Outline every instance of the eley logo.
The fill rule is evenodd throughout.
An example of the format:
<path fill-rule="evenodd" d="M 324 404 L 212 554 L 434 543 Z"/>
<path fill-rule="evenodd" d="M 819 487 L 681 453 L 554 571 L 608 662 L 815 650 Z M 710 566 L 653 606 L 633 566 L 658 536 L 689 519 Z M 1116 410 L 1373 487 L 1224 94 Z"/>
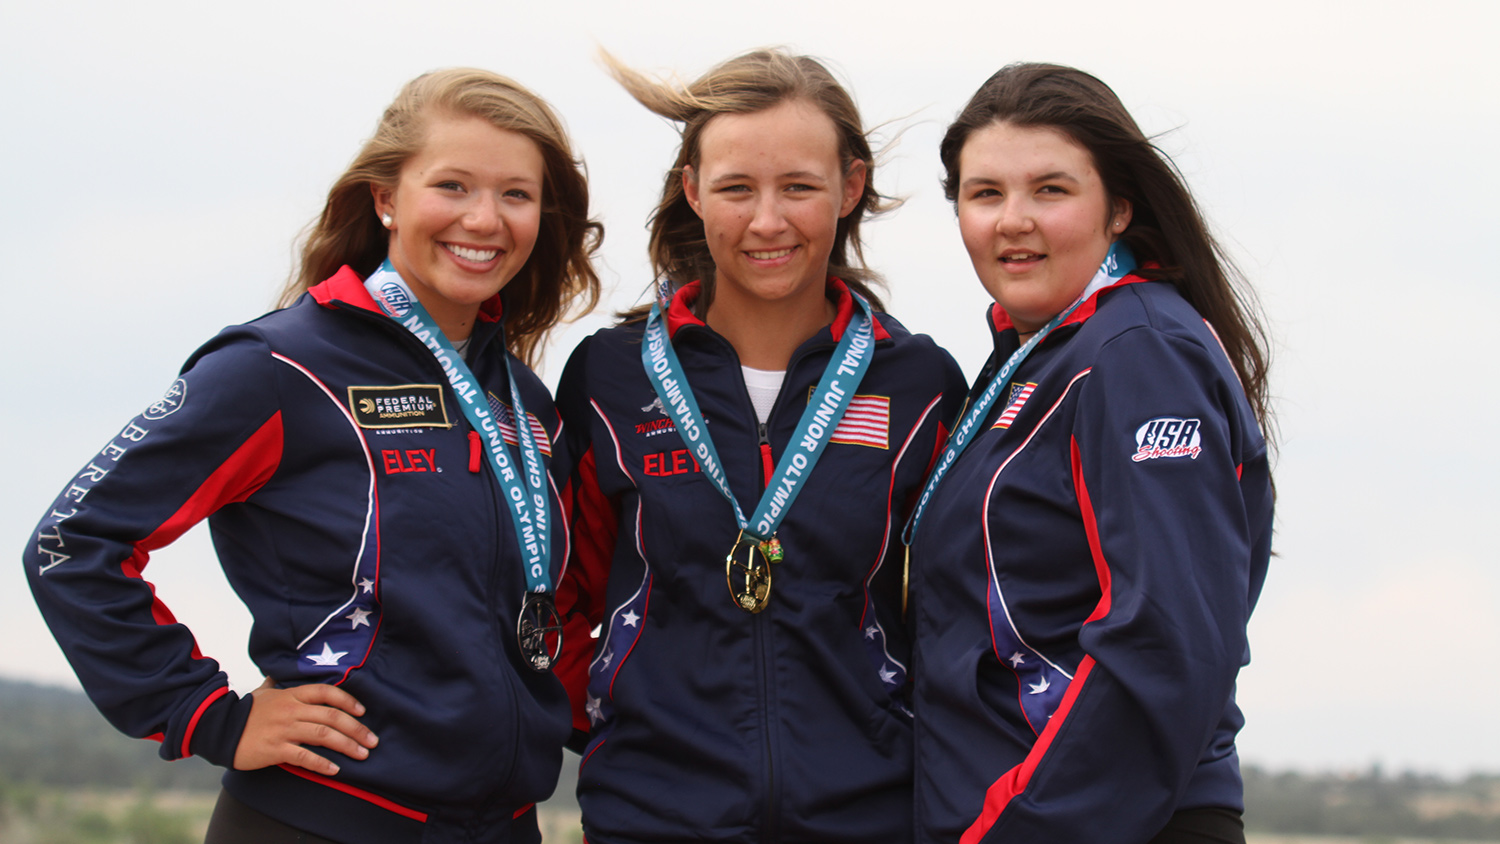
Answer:
<path fill-rule="evenodd" d="M 687 448 L 677 450 L 646 454 L 643 460 L 643 474 L 653 477 L 665 477 L 702 471 L 699 465 Z"/>
<path fill-rule="evenodd" d="M 441 472 L 435 461 L 435 449 L 391 449 L 380 451 L 381 461 L 385 475 L 412 473 Z"/>
<path fill-rule="evenodd" d="M 1139 427 L 1135 434 L 1136 450 L 1131 459 L 1136 462 L 1161 458 L 1171 459 L 1185 457 L 1195 460 L 1202 452 L 1200 433 L 1201 421 L 1195 418 L 1158 417 L 1150 420 Z"/>
<path fill-rule="evenodd" d="M 369 429 L 432 427 L 451 427 L 446 412 L 442 387 L 435 384 L 409 384 L 386 386 L 348 386 L 349 406 L 359 427 Z"/>

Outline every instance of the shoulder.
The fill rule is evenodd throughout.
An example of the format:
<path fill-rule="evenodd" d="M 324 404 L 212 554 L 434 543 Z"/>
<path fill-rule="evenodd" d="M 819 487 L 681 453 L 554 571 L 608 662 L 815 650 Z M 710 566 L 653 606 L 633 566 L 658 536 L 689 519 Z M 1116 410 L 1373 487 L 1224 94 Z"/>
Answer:
<path fill-rule="evenodd" d="M 962 381 L 961 372 L 955 360 L 949 352 L 934 341 L 929 335 L 912 333 L 894 317 L 884 312 L 876 312 L 876 318 L 889 337 L 877 343 L 877 349 L 883 362 L 931 379 L 936 383 L 938 376 L 956 376 Z"/>
<path fill-rule="evenodd" d="M 1115 345 L 1123 338 L 1141 332 L 1164 339 L 1169 338 L 1179 341 L 1184 352 L 1196 347 L 1206 354 L 1223 356 L 1222 348 L 1206 322 L 1170 282 L 1145 282 L 1125 285 L 1109 292 L 1101 299 L 1096 312 L 1082 325 L 1075 338 L 1080 351 L 1100 352 L 1107 346 Z M 1130 342 L 1143 342 L 1143 335 Z"/>

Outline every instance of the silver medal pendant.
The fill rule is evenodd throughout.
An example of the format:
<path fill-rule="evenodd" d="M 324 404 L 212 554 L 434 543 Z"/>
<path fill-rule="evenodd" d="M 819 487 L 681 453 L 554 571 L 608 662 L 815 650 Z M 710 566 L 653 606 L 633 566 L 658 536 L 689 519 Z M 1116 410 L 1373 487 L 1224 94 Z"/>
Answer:
<path fill-rule="evenodd" d="M 549 671 L 560 652 L 562 644 L 563 623 L 551 595 L 546 593 L 527 593 L 519 615 L 517 630 L 519 648 L 530 667 L 539 672 Z"/>

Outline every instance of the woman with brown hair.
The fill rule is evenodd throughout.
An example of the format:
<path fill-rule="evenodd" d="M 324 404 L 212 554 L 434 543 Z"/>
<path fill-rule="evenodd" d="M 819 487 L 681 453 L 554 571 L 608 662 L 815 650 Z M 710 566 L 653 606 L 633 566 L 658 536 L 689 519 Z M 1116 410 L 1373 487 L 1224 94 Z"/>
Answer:
<path fill-rule="evenodd" d="M 1106 85 L 1084 72 L 1054 65 L 1024 64 L 1005 67 L 982 86 L 947 132 L 941 147 L 947 193 L 980 282 L 996 301 L 988 314 L 996 347 L 918 503 L 908 534 L 912 551 L 918 836 L 933 842 L 1243 842 L 1242 788 L 1233 739 L 1244 720 L 1234 702 L 1235 675 L 1248 657 L 1245 628 L 1263 581 L 1270 551 L 1273 495 L 1268 460 L 1265 338 L 1248 293 L 1210 235 L 1187 189 Z"/>
<path fill-rule="evenodd" d="M 548 392 L 527 367 L 550 329 L 578 298 L 594 302 L 599 285 L 588 261 L 602 229 L 587 217 L 588 188 L 561 125 L 543 100 L 503 76 L 456 68 L 424 75 L 405 86 L 349 169 L 333 187 L 279 311 L 222 332 L 191 357 L 166 396 L 127 425 L 60 496 L 27 553 L 28 577 L 44 615 L 96 704 L 121 731 L 158 740 L 165 759 L 195 754 L 230 769 L 208 833 L 208 842 L 539 841 L 533 804 L 552 793 L 569 727 L 565 692 L 548 669 L 556 649 L 549 594 L 568 547 L 559 490 L 572 469 Z M 148 555 L 207 517 L 225 574 L 254 617 L 249 653 L 267 682 L 242 698 L 142 579 Z"/>
<path fill-rule="evenodd" d="M 854 102 L 820 62 L 768 49 L 731 59 L 685 87 L 666 86 L 613 63 L 615 78 L 649 110 L 682 124 L 682 141 L 652 221 L 651 256 L 660 280 L 651 304 L 580 344 L 564 373 L 557 393 L 577 462 L 574 554 L 558 596 L 569 623 L 560 668 L 573 700 L 582 760 L 578 787 L 586 836 L 593 843 L 691 841 L 863 842 L 911 838 L 911 727 L 906 677 L 909 646 L 901 615 L 902 561 L 895 533 L 963 392 L 963 379 L 948 354 L 883 313 L 861 256 L 860 226 L 884 205 L 873 184 L 874 160 Z M 597 625 L 601 634 L 592 648 L 586 632 Z"/>

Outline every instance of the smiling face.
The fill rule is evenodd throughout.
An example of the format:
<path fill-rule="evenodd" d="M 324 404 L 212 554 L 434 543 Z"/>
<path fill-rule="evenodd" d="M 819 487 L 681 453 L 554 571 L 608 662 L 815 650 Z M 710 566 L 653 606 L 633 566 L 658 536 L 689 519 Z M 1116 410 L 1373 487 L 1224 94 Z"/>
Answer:
<path fill-rule="evenodd" d="M 429 118 L 425 142 L 421 150 L 404 164 L 395 188 L 372 186 L 377 213 L 390 217 L 389 260 L 451 340 L 467 338 L 480 304 L 494 296 L 514 277 L 530 256 L 540 225 L 544 164 L 539 146 L 523 134 L 498 128 L 477 116 L 434 115 Z"/>
<path fill-rule="evenodd" d="M 1089 152 L 1065 134 L 1051 127 L 1025 127 L 999 122 L 973 132 L 960 152 L 957 209 L 962 237 L 981 283 L 1023 334 L 1038 329 L 1078 298 L 1094 275 L 1116 237 L 1129 223 L 1132 209 L 1127 201 L 1110 199 Z"/>
<path fill-rule="evenodd" d="M 684 168 L 685 197 L 702 220 L 709 250 L 716 266 L 714 309 L 775 303 L 823 309 L 823 292 L 839 220 L 852 211 L 864 190 L 865 166 L 856 160 L 846 173 L 840 163 L 837 131 L 831 119 L 806 100 L 790 100 L 760 112 L 717 115 L 706 125 L 701 135 L 698 166 Z"/>

